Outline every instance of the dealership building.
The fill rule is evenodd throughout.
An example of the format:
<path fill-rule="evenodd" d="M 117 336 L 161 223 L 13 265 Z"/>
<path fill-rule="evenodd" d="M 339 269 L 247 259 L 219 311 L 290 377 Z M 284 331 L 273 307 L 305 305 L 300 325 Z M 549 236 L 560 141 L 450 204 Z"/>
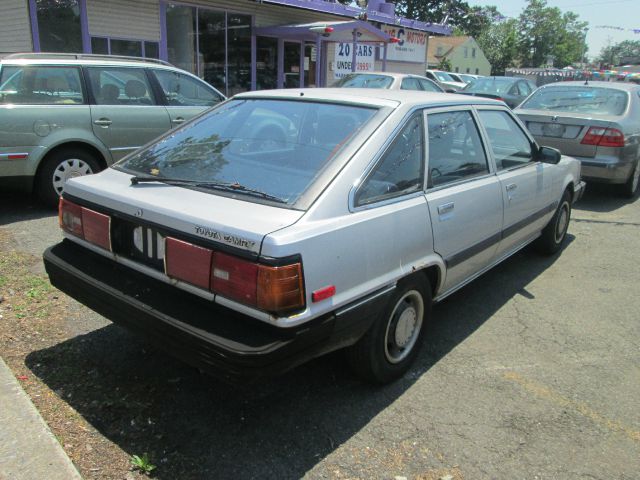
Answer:
<path fill-rule="evenodd" d="M 348 6 L 329 0 L 206 0 L 191 2 L 178 2 L 159 0 L 1 0 L 0 5 L 0 56 L 18 52 L 60 52 L 122 55 L 163 59 L 203 78 L 227 95 L 249 90 L 306 86 L 327 86 L 351 71 L 383 70 L 417 74 L 425 74 L 429 34 L 450 35 L 449 27 L 394 16 L 394 3 L 378 0 L 361 1 Z"/>

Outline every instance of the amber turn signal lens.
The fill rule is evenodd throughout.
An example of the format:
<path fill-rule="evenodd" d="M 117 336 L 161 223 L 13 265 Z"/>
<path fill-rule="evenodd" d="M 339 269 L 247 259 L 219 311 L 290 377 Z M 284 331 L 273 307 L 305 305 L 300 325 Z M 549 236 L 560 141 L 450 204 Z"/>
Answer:
<path fill-rule="evenodd" d="M 301 266 L 300 262 L 295 264 L 279 267 L 273 267 L 260 265 L 258 271 L 258 276 L 257 305 L 260 309 L 273 312 L 280 312 L 300 308 L 304 306 L 304 292 Z"/>

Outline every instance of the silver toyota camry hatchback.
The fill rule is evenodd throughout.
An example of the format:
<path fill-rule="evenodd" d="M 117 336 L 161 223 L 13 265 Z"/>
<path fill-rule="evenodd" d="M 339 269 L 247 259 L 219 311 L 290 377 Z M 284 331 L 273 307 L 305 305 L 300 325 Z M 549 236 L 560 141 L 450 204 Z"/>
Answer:
<path fill-rule="evenodd" d="M 440 301 L 532 241 L 549 254 L 560 250 L 567 231 L 572 204 L 583 192 L 579 162 L 537 144 L 503 102 L 448 94 L 383 90 L 305 89 L 240 94 L 98 174 L 69 180 L 60 203 L 60 223 L 66 239 L 45 252 L 44 259 L 52 284 L 112 320 L 133 330 L 177 356 L 209 372 L 237 379 L 278 373 L 330 351 L 347 347 L 350 364 L 363 377 L 381 383 L 402 376 L 415 358 L 424 339 L 432 303 Z"/>

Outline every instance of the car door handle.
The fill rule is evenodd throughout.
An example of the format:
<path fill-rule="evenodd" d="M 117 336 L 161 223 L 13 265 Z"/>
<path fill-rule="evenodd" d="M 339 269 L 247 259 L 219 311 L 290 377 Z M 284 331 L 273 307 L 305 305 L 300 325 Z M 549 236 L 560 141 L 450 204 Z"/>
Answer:
<path fill-rule="evenodd" d="M 506 186 L 506 191 L 510 192 L 516 190 L 517 188 L 517 184 L 510 184 Z"/>
<path fill-rule="evenodd" d="M 177 117 L 173 119 L 172 118 L 172 123 L 179 124 L 180 124 L 186 121 L 185 120 L 183 117 Z"/>
<path fill-rule="evenodd" d="M 96 125 L 103 127 L 107 127 L 111 125 L 112 123 L 113 122 L 109 119 L 107 118 L 102 118 L 95 120 L 93 123 Z"/>
<path fill-rule="evenodd" d="M 443 215 L 452 211 L 453 211 L 454 207 L 454 202 L 449 203 L 438 206 L 438 211 L 439 215 Z"/>

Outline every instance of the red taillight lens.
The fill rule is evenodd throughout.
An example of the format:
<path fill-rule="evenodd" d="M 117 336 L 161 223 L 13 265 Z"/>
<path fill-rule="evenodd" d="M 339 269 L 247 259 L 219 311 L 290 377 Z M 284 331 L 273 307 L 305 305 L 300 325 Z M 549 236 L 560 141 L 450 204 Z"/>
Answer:
<path fill-rule="evenodd" d="M 84 238 L 83 232 L 82 215 L 82 207 L 74 203 L 68 201 L 61 197 L 59 201 L 59 226 L 65 231 L 81 238 Z"/>
<path fill-rule="evenodd" d="M 619 130 L 614 128 L 596 127 L 590 127 L 581 142 L 581 144 L 608 147 L 624 147 L 625 143 L 624 134 Z"/>
<path fill-rule="evenodd" d="M 301 263 L 294 264 L 280 267 L 273 267 L 260 265 L 258 275 L 257 305 L 259 309 L 275 312 L 280 312 L 300 308 L 304 306 L 304 293 Z"/>
<path fill-rule="evenodd" d="M 256 300 L 258 269 L 258 264 L 244 260 L 225 254 L 216 252 L 214 255 L 213 266 L 211 274 L 211 286 L 213 291 L 226 297 L 249 305 L 256 306 Z"/>
<path fill-rule="evenodd" d="M 92 210 L 82 207 L 82 227 L 85 240 L 100 247 L 110 251 L 112 250 L 111 245 L 110 225 L 111 221 L 110 216 L 96 212 Z"/>
<path fill-rule="evenodd" d="M 210 289 L 210 274 L 213 255 L 213 251 L 196 245 L 169 237 L 165 239 L 165 271 L 168 276 L 175 278 L 205 289 Z"/>
<path fill-rule="evenodd" d="M 74 235 L 104 249 L 111 251 L 110 216 L 99 213 L 93 210 L 82 207 L 61 197 L 59 201 L 59 222 L 60 226 L 64 231 Z"/>

